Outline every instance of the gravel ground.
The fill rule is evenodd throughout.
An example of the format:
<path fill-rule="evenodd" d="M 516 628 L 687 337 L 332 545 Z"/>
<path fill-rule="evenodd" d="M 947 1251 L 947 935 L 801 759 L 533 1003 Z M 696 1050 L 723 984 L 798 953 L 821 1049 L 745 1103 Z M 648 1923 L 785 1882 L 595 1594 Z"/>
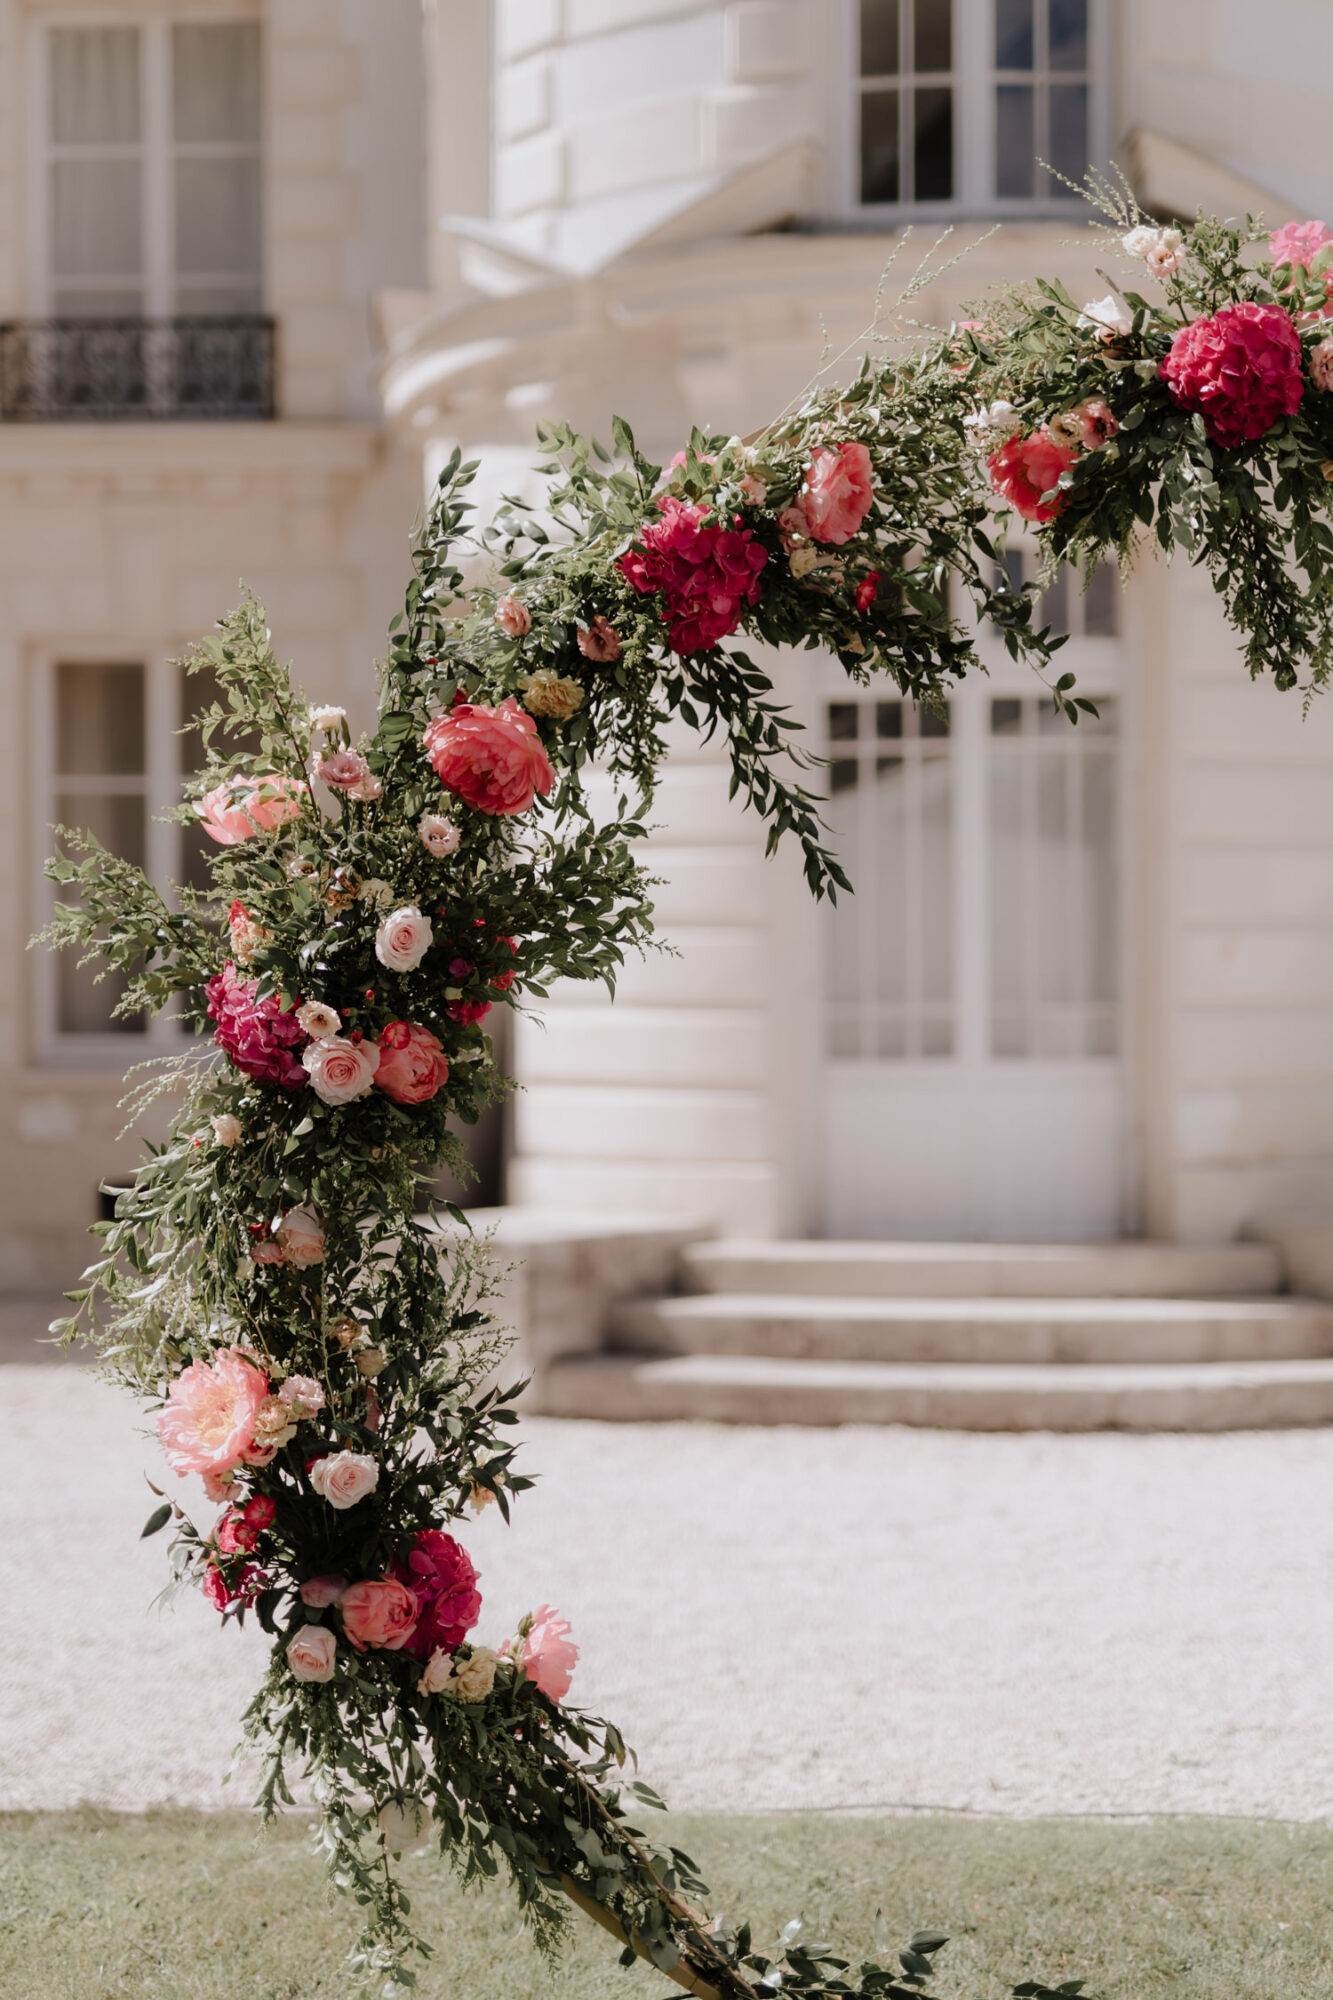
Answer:
<path fill-rule="evenodd" d="M 549 1599 L 571 1616 L 584 1651 L 574 1696 L 619 1721 L 652 1780 L 682 1809 L 941 1807 L 993 1814 L 1198 1812 L 1312 1818 L 1333 1813 L 1333 1509 L 1333 1431 L 1178 1436 L 982 1436 L 849 1427 L 839 1431 L 527 1422 L 527 1463 L 543 1477 L 507 1531 L 493 1509 L 467 1533 L 486 1598 L 479 1638 L 503 1640 L 520 1611 Z M 67 1364 L 0 1369 L 4 1473 L 0 1511 L 0 1807 L 241 1805 L 220 1782 L 264 1646 L 258 1632 L 218 1634 L 215 1614 L 193 1596 L 163 1614 L 149 1608 L 164 1575 L 163 1543 L 135 1540 L 152 1503 L 141 1474 L 163 1481 L 155 1442 L 137 1436 L 129 1401 Z"/>

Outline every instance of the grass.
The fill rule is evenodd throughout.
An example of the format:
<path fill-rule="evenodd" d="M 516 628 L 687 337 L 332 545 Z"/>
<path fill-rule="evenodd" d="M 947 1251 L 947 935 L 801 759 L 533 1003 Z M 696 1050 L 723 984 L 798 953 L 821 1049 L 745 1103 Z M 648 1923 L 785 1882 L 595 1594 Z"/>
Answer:
<path fill-rule="evenodd" d="M 758 1936 L 771 1936 L 794 1913 L 856 1957 L 872 1952 L 875 1912 L 882 1907 L 896 1939 L 915 1926 L 948 1929 L 954 1940 L 938 1960 L 942 1995 L 997 2000 L 1019 1977 L 1088 1978 L 1091 1991 L 1121 2000 L 1327 2000 L 1333 1989 L 1333 1827 L 1199 1819 L 1148 1823 L 1000 1822 L 947 1818 L 861 1819 L 796 1815 L 673 1819 L 673 1837 L 702 1863 L 722 1912 L 752 1914 Z M 0 1816 L 0 1991 L 9 2000 L 334 2000 L 348 1991 L 341 1962 L 352 1927 L 350 1906 L 331 1903 L 299 1821 L 264 1835 L 242 1817 L 171 1814 L 125 1817 L 88 1813 Z M 564 1961 L 552 1968 L 535 1956 L 502 1888 L 464 1897 L 436 1860 L 418 1855 L 403 1863 L 417 1918 L 438 1949 L 419 1979 L 420 2000 L 655 2000 L 677 1990 L 648 1969 L 619 1970 L 611 1943 L 582 1918 Z"/>

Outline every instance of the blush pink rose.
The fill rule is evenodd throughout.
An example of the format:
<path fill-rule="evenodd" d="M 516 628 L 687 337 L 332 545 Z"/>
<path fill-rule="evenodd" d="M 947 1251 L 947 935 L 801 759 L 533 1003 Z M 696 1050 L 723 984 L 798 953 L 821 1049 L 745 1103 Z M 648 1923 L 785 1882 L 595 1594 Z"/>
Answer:
<path fill-rule="evenodd" d="M 346 1450 L 317 1459 L 308 1469 L 312 1487 L 336 1510 L 344 1511 L 356 1505 L 377 1487 L 379 1470 L 377 1461 L 369 1456 Z"/>
<path fill-rule="evenodd" d="M 302 1205 L 286 1211 L 277 1231 L 277 1240 L 287 1264 L 296 1268 L 309 1268 L 321 1262 L 324 1254 L 324 1236 L 318 1217 L 310 1207 Z M 284 1393 L 288 1385 L 284 1384 Z"/>
<path fill-rule="evenodd" d="M 207 1015 L 216 1022 L 215 1041 L 238 1069 L 258 1081 L 289 1089 L 301 1088 L 307 1080 L 298 1052 L 308 1039 L 294 1011 L 284 1010 L 277 994 L 257 1000 L 258 981 L 240 979 L 233 962 L 228 960 L 222 972 L 207 982 Z"/>
<path fill-rule="evenodd" d="M 299 815 L 308 789 L 304 783 L 276 773 L 253 779 L 229 780 L 196 802 L 195 809 L 205 832 L 219 845 L 229 846 L 274 829 Z"/>
<path fill-rule="evenodd" d="M 408 1107 L 431 1100 L 448 1078 L 449 1066 L 438 1038 L 424 1027 L 400 1021 L 387 1024 L 379 1038 L 380 1059 L 375 1079 L 376 1086 L 395 1103 Z"/>
<path fill-rule="evenodd" d="M 343 1595 L 339 1608 L 348 1641 L 360 1652 L 370 1647 L 400 1651 L 406 1646 L 418 1618 L 419 1608 L 413 1593 L 395 1578 L 355 1582 Z"/>
<path fill-rule="evenodd" d="M 1054 520 L 1066 502 L 1063 489 L 1047 502 L 1042 497 L 1057 486 L 1061 474 L 1074 463 L 1074 451 L 1056 442 L 1044 428 L 1026 437 L 1013 436 L 987 460 L 992 488 L 1025 519 L 1043 524 Z"/>
<path fill-rule="evenodd" d="M 387 914 L 378 927 L 375 940 L 375 956 L 385 968 L 397 972 L 406 972 L 416 969 L 433 942 L 433 930 L 429 920 L 416 906 L 406 906 Z"/>
<path fill-rule="evenodd" d="M 531 615 L 521 601 L 508 594 L 497 601 L 493 621 L 510 638 L 524 637 L 531 629 Z"/>
<path fill-rule="evenodd" d="M 410 1590 L 420 1607 L 419 1621 L 408 1643 L 408 1650 L 422 1659 L 438 1647 L 451 1651 L 458 1646 L 480 1616 L 481 1598 L 476 1588 L 477 1574 L 467 1553 L 453 1538 L 435 1529 L 419 1533 L 405 1565 L 395 1565 L 394 1576 Z"/>
<path fill-rule="evenodd" d="M 1192 322 L 1177 333 L 1159 370 L 1177 407 L 1202 414 L 1208 438 L 1226 449 L 1264 436 L 1281 417 L 1296 413 L 1303 391 L 1301 344 L 1289 314 L 1281 307 L 1244 301 Z"/>
<path fill-rule="evenodd" d="M 373 1084 L 378 1066 L 379 1054 L 376 1044 L 368 1040 L 337 1037 L 310 1043 L 303 1053 L 302 1063 L 312 1086 L 321 1101 L 332 1106 L 347 1104 L 368 1092 Z"/>
<path fill-rule="evenodd" d="M 334 1574 L 326 1574 L 308 1580 L 300 1585 L 299 1594 L 302 1602 L 310 1609 L 324 1609 L 337 1605 L 345 1594 L 348 1586 L 346 1577 Z"/>
<path fill-rule="evenodd" d="M 349 748 L 341 748 L 322 758 L 317 768 L 319 778 L 331 788 L 354 795 L 359 794 L 371 774 L 369 765 L 361 754 Z"/>
<path fill-rule="evenodd" d="M 333 1680 L 336 1669 L 336 1637 L 327 1627 L 307 1624 L 296 1633 L 286 1647 L 286 1657 L 294 1678 L 304 1683 L 326 1683 Z"/>
<path fill-rule="evenodd" d="M 429 760 L 441 784 L 477 810 L 493 815 L 511 815 L 527 811 L 537 795 L 547 796 L 554 785 L 554 775 L 534 723 L 513 695 L 496 708 L 462 702 L 429 723 L 424 740 Z"/>
<path fill-rule="evenodd" d="M 266 1374 L 237 1347 L 221 1350 L 212 1362 L 192 1362 L 171 1384 L 167 1404 L 154 1423 L 168 1464 L 176 1473 L 222 1474 L 238 1466 L 253 1443 L 256 1415 L 269 1389 Z"/>
<path fill-rule="evenodd" d="M 851 540 L 858 532 L 873 502 L 873 470 L 868 448 L 858 441 L 845 443 L 835 449 L 818 448 L 813 452 L 807 471 L 801 506 L 811 537 L 824 544 L 841 545 Z"/>
<path fill-rule="evenodd" d="M 518 1663 L 522 1670 L 550 1700 L 560 1701 L 568 1694 L 580 1650 L 570 1639 L 571 1625 L 552 1606 L 542 1604 L 533 1614 L 531 1626 L 521 1646 Z"/>

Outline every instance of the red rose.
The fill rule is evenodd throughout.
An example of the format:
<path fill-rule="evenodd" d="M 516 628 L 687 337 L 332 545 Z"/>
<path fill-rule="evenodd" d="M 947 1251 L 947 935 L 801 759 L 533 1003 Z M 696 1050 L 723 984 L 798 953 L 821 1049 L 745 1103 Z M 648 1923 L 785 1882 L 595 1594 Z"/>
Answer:
<path fill-rule="evenodd" d="M 1074 463 L 1074 452 L 1055 441 L 1044 427 L 1028 437 L 1013 436 L 988 459 L 988 469 L 992 486 L 1023 518 L 1043 524 L 1053 520 L 1065 504 L 1065 494 L 1060 490 L 1050 502 L 1043 502 L 1043 495 L 1057 487 L 1060 475 Z"/>
<path fill-rule="evenodd" d="M 491 815 L 510 815 L 528 811 L 536 795 L 548 796 L 555 778 L 533 721 L 513 696 L 496 708 L 462 701 L 430 722 L 423 738 L 429 759 L 441 783 L 475 809 Z"/>
<path fill-rule="evenodd" d="M 423 1659 L 438 1648 L 454 1651 L 477 1621 L 482 1606 L 475 1569 L 463 1548 L 449 1536 L 435 1529 L 419 1533 L 405 1565 L 396 1565 L 393 1574 L 421 1605 L 420 1618 L 406 1642 L 406 1650 Z"/>
<path fill-rule="evenodd" d="M 481 1021 L 491 1010 L 491 1002 L 475 1000 L 457 1000 L 447 1004 L 446 1011 L 449 1018 L 456 1023 L 462 1025 L 473 1025 Z"/>
<path fill-rule="evenodd" d="M 1208 438 L 1225 448 L 1261 438 L 1281 416 L 1296 413 L 1303 390 L 1301 345 L 1288 313 L 1279 307 L 1245 301 L 1185 326 L 1176 336 L 1159 370 L 1177 407 L 1202 413 Z"/>
<path fill-rule="evenodd" d="M 864 612 L 870 609 L 877 597 L 880 579 L 878 571 L 870 571 L 857 586 L 855 600 L 858 611 Z"/>
<path fill-rule="evenodd" d="M 386 1025 L 379 1038 L 379 1064 L 374 1077 L 375 1086 L 395 1103 L 408 1106 L 420 1104 L 432 1098 L 448 1079 L 449 1065 L 436 1036 L 420 1025 L 399 1021 Z"/>

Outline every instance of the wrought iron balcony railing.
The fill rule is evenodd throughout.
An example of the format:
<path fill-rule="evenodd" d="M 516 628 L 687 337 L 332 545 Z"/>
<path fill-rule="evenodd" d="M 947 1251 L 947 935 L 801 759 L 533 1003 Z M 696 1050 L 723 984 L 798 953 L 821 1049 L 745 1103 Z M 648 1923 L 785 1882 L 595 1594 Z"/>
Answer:
<path fill-rule="evenodd" d="M 88 317 L 0 322 L 0 421 L 69 421 L 258 420 L 274 418 L 274 321 L 265 315 L 163 318 Z"/>

